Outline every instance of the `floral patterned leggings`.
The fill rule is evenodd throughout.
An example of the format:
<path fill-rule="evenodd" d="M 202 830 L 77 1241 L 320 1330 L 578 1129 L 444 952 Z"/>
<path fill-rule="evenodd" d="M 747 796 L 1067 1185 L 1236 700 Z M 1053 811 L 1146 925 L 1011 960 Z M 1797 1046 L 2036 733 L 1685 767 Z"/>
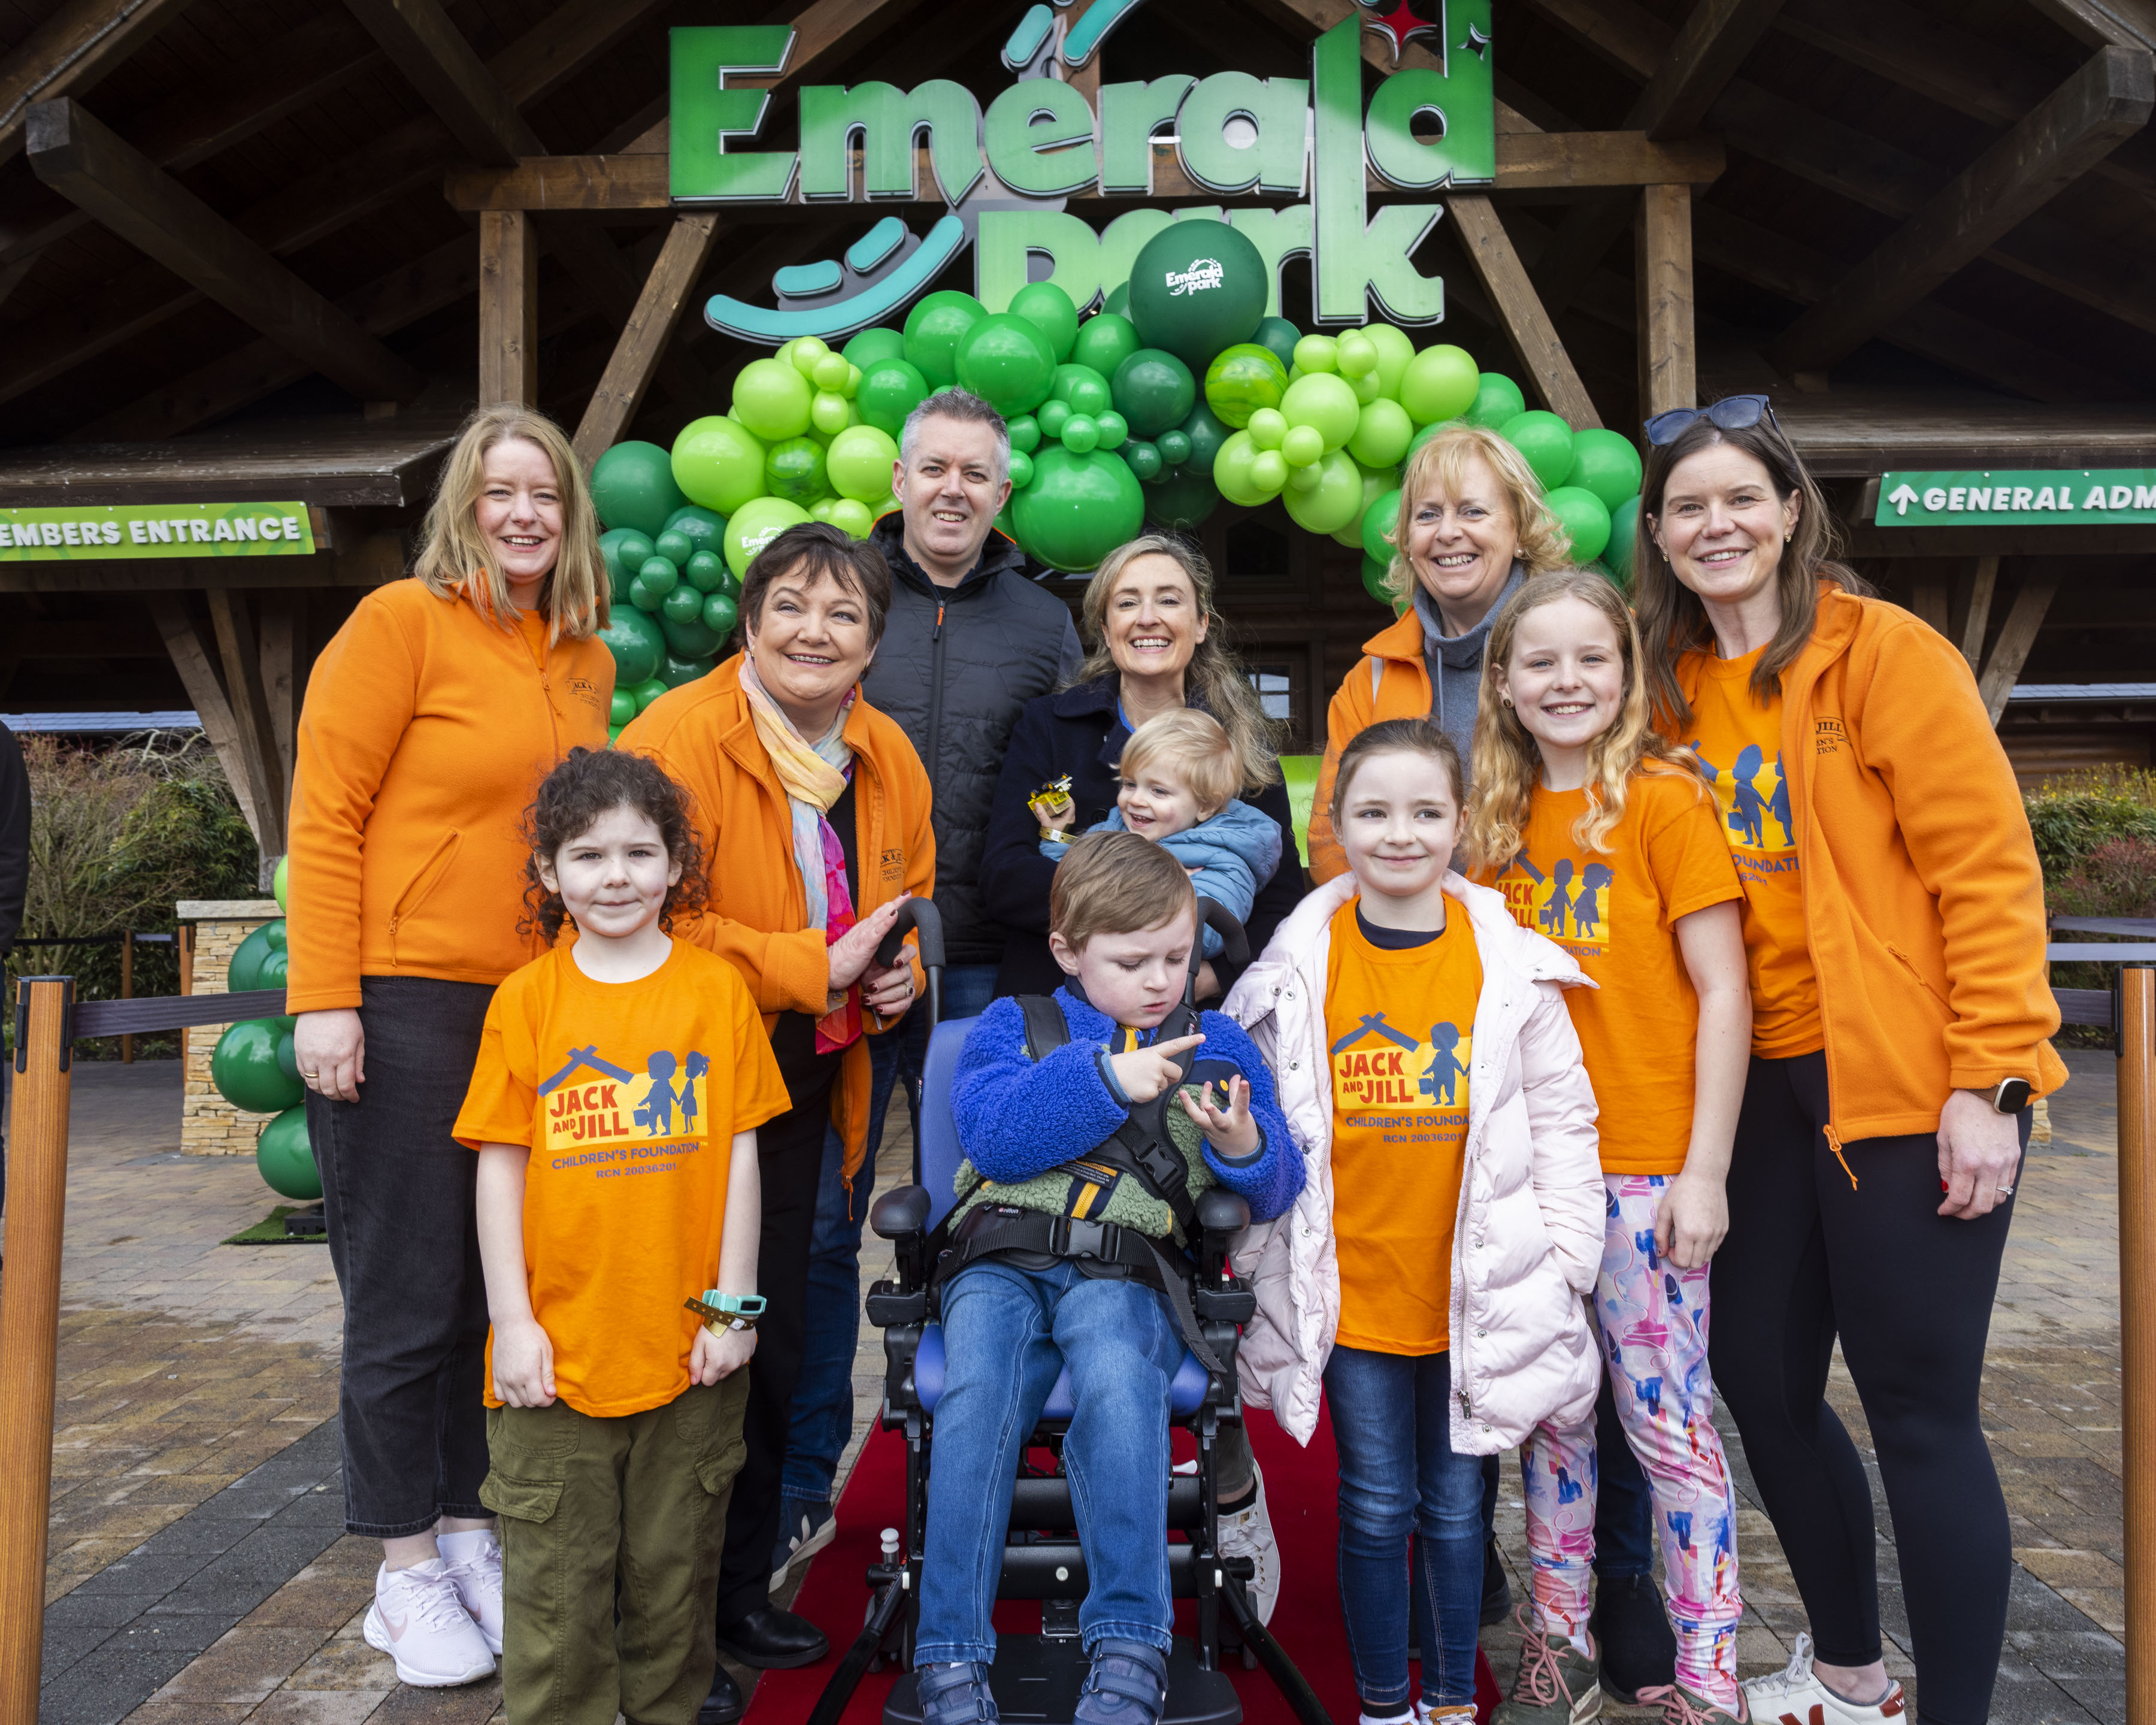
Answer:
<path fill-rule="evenodd" d="M 1681 1271 L 1660 1260 L 1655 1247 L 1655 1214 L 1667 1182 L 1659 1176 L 1605 1174 L 1607 1214 L 1604 1250 L 1594 1293 L 1595 1317 L 1620 1422 L 1650 1482 L 1663 1553 L 1669 1608 L 1678 1644 L 1676 1676 L 1685 1687 L 1722 1703 L 1736 1699 L 1735 1636 L 1743 1607 L 1738 1584 L 1732 1485 L 1712 1419 L 1713 1390 L 1708 1368 L 1708 1267 Z M 1592 1414 L 1575 1429 L 1536 1428 L 1523 1455 L 1527 1530 L 1534 1563 L 1534 1627 L 1550 1635 L 1582 1633 L 1588 1618 L 1597 1490 L 1595 1430 Z"/>

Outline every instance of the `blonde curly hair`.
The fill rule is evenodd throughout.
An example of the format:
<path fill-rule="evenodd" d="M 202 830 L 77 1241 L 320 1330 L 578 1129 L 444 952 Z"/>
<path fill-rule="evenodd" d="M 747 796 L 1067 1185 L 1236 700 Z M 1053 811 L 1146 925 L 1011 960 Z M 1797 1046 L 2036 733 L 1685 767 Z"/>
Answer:
<path fill-rule="evenodd" d="M 1397 611 L 1405 611 L 1419 583 L 1406 552 L 1414 510 L 1433 490 L 1455 496 L 1464 489 L 1467 462 L 1479 456 L 1494 475 L 1516 532 L 1516 555 L 1531 578 L 1564 567 L 1571 562 L 1568 542 L 1544 501 L 1543 486 L 1521 451 L 1495 432 L 1461 422 L 1448 424 L 1410 455 L 1401 479 L 1399 510 L 1394 531 L 1386 536 L 1394 549 L 1383 584 Z"/>

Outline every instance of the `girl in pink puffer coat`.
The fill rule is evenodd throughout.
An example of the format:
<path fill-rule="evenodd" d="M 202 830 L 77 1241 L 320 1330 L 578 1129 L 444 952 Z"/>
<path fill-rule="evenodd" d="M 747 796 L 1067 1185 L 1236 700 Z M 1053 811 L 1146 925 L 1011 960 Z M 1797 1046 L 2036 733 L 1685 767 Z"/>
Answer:
<path fill-rule="evenodd" d="M 1460 821 L 1460 767 L 1450 741 L 1426 719 L 1373 725 L 1342 752 L 1331 811 L 1351 869 L 1303 901 L 1224 1002 L 1271 1062 L 1291 1132 L 1305 1158 L 1305 1189 L 1288 1214 L 1247 1231 L 1235 1257 L 1258 1296 L 1238 1368 L 1245 1399 L 1306 1444 L 1325 1395 L 1339 1458 L 1340 1585 L 1365 1725 L 1410 1720 L 1470 1725 L 1482 1569 L 1480 1457 L 1518 1445 L 1541 1420 L 1584 1419 L 1594 1405 L 1599 1364 L 1581 1296 L 1592 1288 L 1603 1249 L 1604 1204 L 1592 1092 L 1561 989 L 1591 984 L 1568 954 L 1515 922 L 1499 893 L 1468 883 L 1449 866 Z M 1438 1645 L 1424 1645 L 1421 1705 L 1411 1707 L 1407 1656 L 1410 1533 L 1417 1535 L 1413 1579 L 1432 1609 Z"/>

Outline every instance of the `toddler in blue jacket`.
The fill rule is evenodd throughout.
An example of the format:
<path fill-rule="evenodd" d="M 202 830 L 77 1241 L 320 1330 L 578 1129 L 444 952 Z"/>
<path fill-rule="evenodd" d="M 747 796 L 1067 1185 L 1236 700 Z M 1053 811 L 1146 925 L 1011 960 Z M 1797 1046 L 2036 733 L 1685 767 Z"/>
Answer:
<path fill-rule="evenodd" d="M 963 1151 L 951 1236 L 962 1262 L 942 1291 L 947 1383 L 936 1409 L 915 1664 L 926 1725 L 993 1725 L 998 1717 L 987 1678 L 995 1645 L 990 1620 L 1020 1451 L 1059 1374 L 1068 1368 L 1075 1404 L 1063 1453 L 1090 1584 L 1079 1625 L 1092 1665 L 1075 1715 L 1078 1725 L 1156 1725 L 1164 1699 L 1172 1618 L 1165 1522 L 1170 1472 L 1169 1389 L 1187 1344 L 1155 1266 L 1179 1260 L 1183 1243 L 1170 1183 L 1155 1189 L 1109 1141 L 1166 1095 L 1158 1115 L 1188 1198 L 1216 1182 L 1246 1199 L 1254 1219 L 1277 1217 L 1300 1195 L 1304 1172 L 1262 1057 L 1233 1019 L 1207 1011 L 1191 1034 L 1162 1039 L 1156 1032 L 1181 1001 L 1197 926 L 1192 881 L 1168 850 L 1128 833 L 1092 833 L 1075 840 L 1058 868 L 1050 893 L 1050 949 L 1070 980 L 1055 994 L 1068 1039 L 1035 1060 L 1019 1000 L 997 999 L 968 1034 L 953 1084 L 953 1109 Z M 1058 1255 L 1072 1231 L 1115 1245 L 1116 1260 Z"/>
<path fill-rule="evenodd" d="M 1195 880 L 1196 891 L 1246 923 L 1257 893 L 1274 875 L 1282 852 L 1281 827 L 1270 816 L 1239 798 L 1243 774 L 1233 743 L 1219 721 L 1202 710 L 1186 708 L 1158 716 L 1137 727 L 1124 747 L 1117 768 L 1122 783 L 1116 808 L 1092 832 L 1127 830 L 1163 846 Z M 1043 838 L 1041 854 L 1060 860 L 1070 849 L 1069 840 Z M 1209 927 L 1201 930 L 1205 957 L 1216 957 L 1222 949 L 1221 936 Z"/>

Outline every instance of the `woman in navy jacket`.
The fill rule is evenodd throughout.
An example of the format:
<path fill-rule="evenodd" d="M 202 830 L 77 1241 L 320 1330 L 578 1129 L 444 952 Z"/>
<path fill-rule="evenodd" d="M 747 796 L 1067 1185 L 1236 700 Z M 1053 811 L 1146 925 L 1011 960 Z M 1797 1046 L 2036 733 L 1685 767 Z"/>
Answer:
<path fill-rule="evenodd" d="M 1041 824 L 1029 800 L 1067 775 L 1074 808 L 1064 829 L 1075 835 L 1106 819 L 1119 790 L 1117 762 L 1132 731 L 1152 716 L 1185 706 L 1199 706 L 1222 722 L 1244 763 L 1245 798 L 1277 822 L 1282 831 L 1281 860 L 1270 883 L 1261 883 L 1248 925 L 1250 952 L 1258 953 L 1305 891 L 1289 805 L 1268 721 L 1245 673 L 1214 633 L 1213 575 L 1202 557 L 1176 538 L 1149 534 L 1129 542 L 1106 558 L 1086 592 L 1081 628 L 1090 653 L 1071 686 L 1028 703 L 1011 734 L 989 820 L 979 880 L 985 909 L 1009 930 L 996 993 L 1050 993 L 1064 981 L 1047 945 L 1049 891 L 1056 864 L 1040 854 Z M 1218 995 L 1234 978 L 1208 968 L 1199 974 L 1199 998 Z"/>

